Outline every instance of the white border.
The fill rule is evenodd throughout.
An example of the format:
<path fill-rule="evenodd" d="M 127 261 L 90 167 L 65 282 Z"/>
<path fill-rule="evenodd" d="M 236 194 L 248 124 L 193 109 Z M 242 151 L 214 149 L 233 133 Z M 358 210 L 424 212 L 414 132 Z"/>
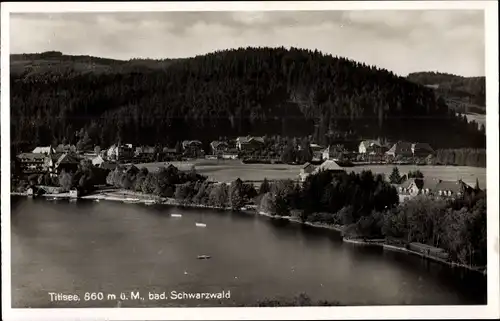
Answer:
<path fill-rule="evenodd" d="M 147 318 L 151 320 L 178 319 L 208 319 L 215 320 L 238 319 L 383 319 L 419 318 L 454 319 L 498 318 L 500 313 L 499 306 L 499 212 L 498 137 L 498 93 L 498 1 L 492 1 L 371 1 L 353 2 L 186 2 L 179 3 L 139 2 L 107 3 L 103 2 L 45 3 L 40 2 L 24 3 L 1 3 L 1 140 L 2 152 L 1 167 L 2 171 L 1 182 L 2 200 L 1 204 L 2 234 L 2 311 L 4 320 L 94 320 L 98 319 L 117 320 L 138 320 Z M 10 151 L 9 93 L 9 12 L 72 12 L 161 11 L 260 11 L 283 10 L 391 10 L 440 9 L 485 9 L 486 76 L 487 126 L 487 186 L 489 197 L 487 201 L 488 217 L 487 229 L 488 237 L 488 306 L 387 306 L 295 308 L 159 308 L 93 309 L 12 309 L 10 285 L 11 280 L 10 267 Z"/>

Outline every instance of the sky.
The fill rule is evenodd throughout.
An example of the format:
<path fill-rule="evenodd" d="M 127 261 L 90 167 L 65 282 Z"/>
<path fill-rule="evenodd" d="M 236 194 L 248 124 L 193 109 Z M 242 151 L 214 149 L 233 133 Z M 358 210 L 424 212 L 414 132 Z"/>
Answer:
<path fill-rule="evenodd" d="M 30 53 L 55 50 L 74 55 L 87 55 L 126 60 L 132 58 L 177 58 L 190 57 L 222 49 L 253 46 L 288 47 L 315 49 L 336 56 L 341 56 L 392 71 L 405 77 L 409 72 L 428 71 L 439 71 L 465 76 L 485 76 L 485 32 L 483 11 L 449 10 L 417 10 L 398 11 L 378 10 L 374 11 L 309 11 L 167 12 L 75 13 L 16 13 L 10 15 L 10 53 Z"/>

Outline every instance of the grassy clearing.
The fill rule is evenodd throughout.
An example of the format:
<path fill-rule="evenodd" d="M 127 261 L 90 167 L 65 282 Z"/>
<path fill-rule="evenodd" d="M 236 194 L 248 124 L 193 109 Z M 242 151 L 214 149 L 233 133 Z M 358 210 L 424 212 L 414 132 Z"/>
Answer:
<path fill-rule="evenodd" d="M 243 180 L 260 181 L 265 178 L 273 180 L 278 179 L 297 179 L 301 166 L 280 164 L 273 165 L 269 164 L 243 164 L 238 160 L 203 160 L 205 159 L 186 162 L 172 162 L 172 164 L 182 170 L 187 170 L 190 164 L 196 165 L 196 171 L 216 181 L 229 182 L 234 180 L 238 177 Z M 428 166 L 406 165 L 398 165 L 401 174 L 405 174 L 411 171 L 420 170 L 426 178 L 433 178 L 445 180 L 456 180 L 461 179 L 474 187 L 477 177 L 481 187 L 484 188 L 486 183 L 486 168 L 481 168 L 458 166 Z M 387 177 L 391 172 L 395 165 L 366 165 L 346 168 L 347 173 L 352 171 L 359 173 L 364 170 L 370 170 L 375 173 L 385 174 Z M 165 166 L 165 163 L 147 163 L 138 165 L 139 168 L 144 167 L 151 171 L 157 170 L 158 167 Z"/>

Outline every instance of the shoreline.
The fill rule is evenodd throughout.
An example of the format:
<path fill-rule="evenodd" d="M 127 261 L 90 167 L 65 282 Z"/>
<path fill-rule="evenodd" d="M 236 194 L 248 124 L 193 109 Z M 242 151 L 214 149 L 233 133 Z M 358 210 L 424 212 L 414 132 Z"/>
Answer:
<path fill-rule="evenodd" d="M 454 262 L 447 261 L 443 259 L 436 257 L 424 254 L 416 251 L 410 250 L 404 247 L 400 246 L 391 245 L 379 240 L 375 241 L 366 241 L 358 239 L 351 239 L 343 237 L 343 242 L 356 245 L 367 246 L 374 246 L 381 247 L 385 250 L 395 252 L 399 252 L 408 254 L 418 256 L 424 259 L 445 265 L 451 268 L 463 268 L 469 270 L 469 271 L 483 274 L 485 277 L 487 274 L 486 269 L 482 269 L 477 267 L 473 267 Z"/>
<path fill-rule="evenodd" d="M 286 220 L 291 223 L 306 225 L 315 228 L 319 228 L 331 230 L 340 233 L 342 238 L 342 242 L 344 243 L 362 246 L 376 246 L 388 251 L 397 252 L 418 256 L 424 259 L 445 265 L 451 268 L 464 268 L 470 271 L 487 275 L 486 269 L 482 269 L 444 260 L 436 257 L 426 255 L 422 253 L 407 249 L 403 247 L 387 244 L 385 240 L 380 239 L 370 241 L 357 238 L 344 237 L 344 227 L 339 225 L 333 225 L 324 223 L 304 222 L 292 216 L 275 216 L 257 209 L 248 209 L 234 212 L 242 213 L 250 215 L 263 216 L 271 219 L 280 220 Z M 83 196 L 76 198 L 70 197 L 69 193 L 49 194 L 40 195 L 41 197 L 52 198 L 52 200 L 77 199 L 98 201 L 102 200 L 136 204 L 153 205 L 163 205 L 187 208 L 198 208 L 227 211 L 233 211 L 231 207 L 221 207 L 191 203 L 186 203 L 178 201 L 173 198 L 160 197 L 149 194 L 125 190 L 115 189 L 109 189 L 98 191 L 93 194 Z M 17 192 L 10 192 L 11 196 L 29 196 L 27 193 Z"/>

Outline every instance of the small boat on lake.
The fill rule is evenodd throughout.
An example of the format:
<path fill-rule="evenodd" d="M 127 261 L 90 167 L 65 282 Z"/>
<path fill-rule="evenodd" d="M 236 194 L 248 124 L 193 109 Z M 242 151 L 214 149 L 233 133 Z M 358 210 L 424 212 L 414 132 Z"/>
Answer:
<path fill-rule="evenodd" d="M 182 214 L 171 214 L 171 217 L 182 217 Z"/>
<path fill-rule="evenodd" d="M 208 255 L 199 255 L 197 258 L 201 260 L 211 259 L 210 258 L 212 257 Z"/>
<path fill-rule="evenodd" d="M 95 199 L 92 201 L 96 202 L 100 202 L 100 199 Z"/>
<path fill-rule="evenodd" d="M 195 223 L 196 227 L 206 227 L 206 224 L 204 223 Z"/>

